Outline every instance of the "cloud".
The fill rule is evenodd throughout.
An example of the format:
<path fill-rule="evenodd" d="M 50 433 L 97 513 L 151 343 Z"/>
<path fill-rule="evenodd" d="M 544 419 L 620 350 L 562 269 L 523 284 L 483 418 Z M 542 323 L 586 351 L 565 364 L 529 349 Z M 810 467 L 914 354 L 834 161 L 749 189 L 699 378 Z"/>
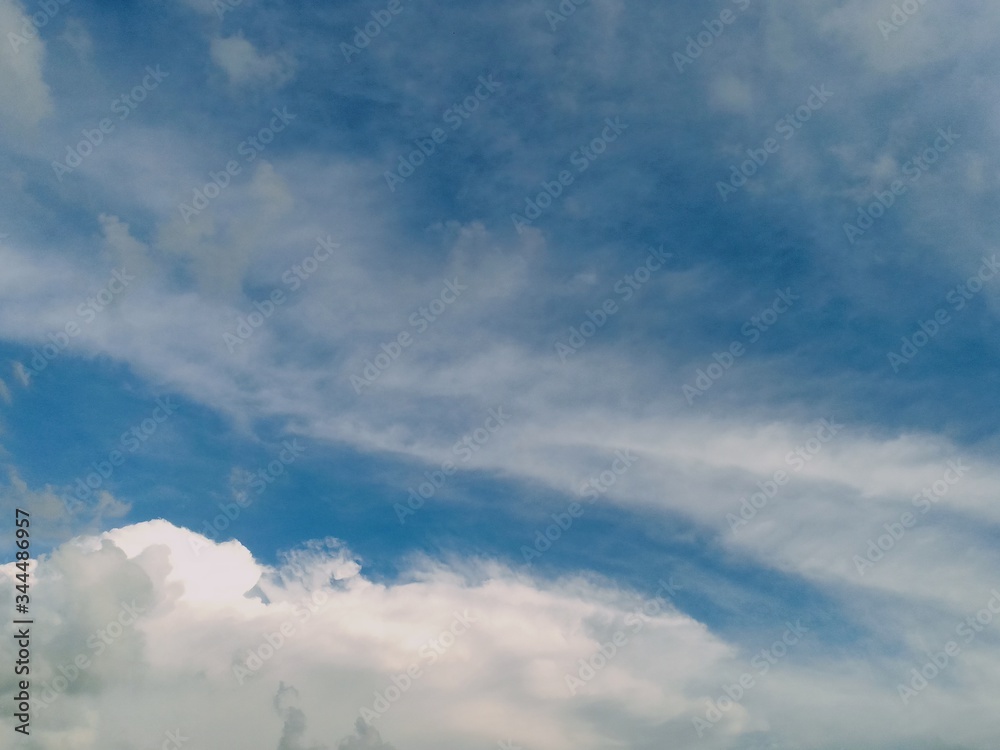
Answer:
<path fill-rule="evenodd" d="M 296 65 L 293 58 L 285 52 L 265 55 L 258 52 L 253 44 L 240 35 L 229 37 L 214 37 L 210 43 L 211 59 L 224 70 L 232 84 L 239 87 L 257 84 L 278 89 L 293 78 Z"/>
<path fill-rule="evenodd" d="M 482 513 L 504 542 L 508 517 L 550 519 L 624 447 L 641 459 L 601 497 L 609 527 L 635 522 L 658 540 L 682 533 L 690 568 L 736 570 L 728 587 L 706 585 L 699 595 L 739 621 L 764 619 L 760 579 L 786 612 L 822 598 L 809 613 L 832 622 L 717 727 L 705 747 L 751 747 L 754 735 L 789 739 L 789 747 L 897 745 L 922 732 L 984 747 L 998 730 L 987 718 L 996 644 L 988 636 L 905 712 L 896 699 L 895 683 L 986 602 L 993 579 L 1000 476 L 988 398 L 972 386 L 988 374 L 997 295 L 983 294 L 897 378 L 884 367 L 887 350 L 969 273 L 992 240 L 985 200 L 997 187 L 994 11 L 927 5 L 885 39 L 876 24 L 890 9 L 855 0 L 769 7 L 756 2 L 679 77 L 670 54 L 712 27 L 704 10 L 594 1 L 552 29 L 537 4 L 454 4 L 444 16 L 405 8 L 353 63 L 332 74 L 331 54 L 372 11 L 352 4 L 281 9 L 240 4 L 240 34 L 211 38 L 208 54 L 235 94 L 221 112 L 211 89 L 166 87 L 109 137 L 74 177 L 54 188 L 49 162 L 96 121 L 93 109 L 133 68 L 50 82 L 60 91 L 58 132 L 44 114 L 56 111 L 42 74 L 47 48 L 39 37 L 0 62 L 0 107 L 18 105 L 15 122 L 36 124 L 39 147 L 16 154 L 6 215 L 25 218 L 17 241 L 0 247 L 0 335 L 29 350 L 49 342 L 118 265 L 135 266 L 144 286 L 85 327 L 62 354 L 67 370 L 101 354 L 140 379 L 162 383 L 251 433 L 280 425 L 334 455 L 344 448 L 393 467 L 374 483 L 380 500 L 406 495 L 402 471 L 435 471 L 493 407 L 504 405 L 512 420 L 459 468 L 463 476 L 503 490 L 495 506 L 472 491 L 441 492 L 429 506 Z M 491 745 L 525 726 L 536 747 L 593 746 L 609 736 L 631 748 L 690 743 L 690 718 L 746 667 L 759 631 L 684 615 L 643 630 L 642 659 L 625 652 L 574 700 L 559 692 L 562 671 L 588 655 L 629 611 L 606 582 L 575 582 L 571 595 L 552 582 L 515 580 L 509 570 L 466 562 L 458 572 L 428 563 L 407 581 L 376 582 L 343 547 L 296 550 L 288 559 L 308 576 L 270 571 L 237 542 L 188 553 L 198 536 L 155 522 L 121 529 L 105 539 L 145 572 L 160 604 L 136 625 L 136 670 L 178 710 L 220 705 L 224 725 L 247 743 L 391 742 L 400 747 Z M 475 628 L 375 729 L 355 724 L 358 709 L 406 668 L 423 632 L 471 601 L 508 628 Z M 866 236 L 864 252 L 848 252 L 839 228 L 953 117 L 962 140 Z M 167 717 L 131 694 L 112 696 L 115 680 L 101 672 L 105 692 L 65 696 L 74 728 L 63 744 L 83 747 L 119 720 L 142 745 L 139 730 Z M 97 531 L 129 510 L 125 500 L 106 494 L 80 518 L 61 515 L 58 482 L 25 483 L 12 469 L 4 502 L 32 504 L 54 541 Z M 792 284 L 803 299 L 692 407 L 680 393 L 767 303 L 774 288 Z M 271 117 L 267 93 L 280 86 L 296 119 L 188 225 L 177 212 Z M 775 131 L 775 122 L 826 81 L 836 94 L 723 206 L 712 185 Z M 872 570 L 860 576 L 852 561 L 957 457 L 974 467 Z M 631 126 L 521 235 L 508 220 L 600 132 L 604 118 L 619 116 Z M 848 425 L 736 534 L 727 521 L 825 417 Z M 340 248 L 234 353 L 222 341 L 307 255 L 328 234 Z M 469 287 L 358 397 L 350 383 L 434 300 L 446 278 Z M 383 180 L 454 105 L 470 101 L 477 107 L 393 194 Z M 67 24 L 65 56 L 76 65 L 89 48 L 135 51 L 101 24 Z M 299 635 L 240 686 L 231 672 L 291 615 Z M 614 288 L 661 241 L 677 257 L 626 302 Z M 174 80 L 204 81 L 185 42 L 163 24 L 162 57 Z M 564 364 L 552 352 L 609 297 L 622 305 Z M 338 603 L 297 622 L 294 607 L 319 591 Z M 504 88 L 486 102 L 471 98 L 478 77 L 494 72 Z M 282 681 L 300 692 L 276 714 L 267 707 Z M 316 493 L 297 490 L 287 507 L 317 513 Z M 190 137 L 191 106 L 208 126 L 207 138 Z M 601 570 L 601 544 L 574 559 Z M 22 6 L 5 3 L 0 18 L 23 25 Z M 198 726 L 219 747 L 232 743 L 220 730 Z M 631 546 L 619 570 L 646 565 Z M 286 46 L 254 46 L 280 32 Z M 122 562 L 112 548 L 100 565 Z M 174 477 L 150 480 L 173 490 Z"/>
<path fill-rule="evenodd" d="M 969 701 L 969 712 L 999 698 L 988 669 L 1000 666 L 996 650 L 979 646 L 975 658 L 955 659 L 947 680 L 920 695 L 919 716 L 901 707 L 891 684 L 909 668 L 909 654 L 873 663 L 861 656 L 821 656 L 816 641 L 824 637 L 808 611 L 793 625 L 800 635 L 780 650 L 782 630 L 762 634 L 750 649 L 729 644 L 672 606 L 668 598 L 644 597 L 597 580 L 574 576 L 550 583 L 531 579 L 485 560 L 467 560 L 455 568 L 417 559 L 393 582 L 376 583 L 346 564 L 353 556 L 337 539 L 317 540 L 276 567 L 257 563 L 238 542 L 217 543 L 159 519 L 68 542 L 38 561 L 33 570 L 37 620 L 49 623 L 34 652 L 35 698 L 50 716 L 57 704 L 61 729 L 41 722 L 33 735 L 41 750 L 59 747 L 66 732 L 73 733 L 81 750 L 104 746 L 111 738 L 142 745 L 173 726 L 205 747 L 225 741 L 290 750 L 487 747 L 512 736 L 519 747 L 600 748 L 610 739 L 636 745 L 700 746 L 692 720 L 704 716 L 741 674 L 748 697 L 727 708 L 703 739 L 708 748 L 737 747 L 737 737 L 767 728 L 792 746 L 833 747 L 867 741 L 872 745 L 933 730 L 974 745 L 991 732 L 985 713 L 954 712 L 954 701 Z M 0 567 L 0 605 L 9 605 L 16 571 L 13 563 Z M 70 680 L 56 680 L 80 654 L 90 661 Z M 2 643 L 0 657 L 10 657 L 11 644 Z M 762 647 L 771 657 L 753 656 Z"/>
<path fill-rule="evenodd" d="M 752 113 L 754 101 L 752 88 L 747 82 L 732 74 L 724 74 L 717 77 L 712 81 L 710 94 L 713 105 L 721 110 L 741 114 L 748 115 Z"/>
<path fill-rule="evenodd" d="M 280 683 L 274 701 L 274 707 L 284 722 L 281 736 L 277 750 L 329 750 L 333 746 L 324 744 L 307 745 L 305 740 L 307 725 L 306 716 L 298 705 L 298 693 L 293 687 Z M 355 732 L 337 742 L 335 750 L 395 750 L 394 746 L 382 741 L 379 731 L 359 717 L 355 723 Z"/>
<path fill-rule="evenodd" d="M 274 701 L 274 707 L 284 722 L 281 737 L 277 750 L 324 750 L 325 746 L 315 745 L 307 748 L 303 740 L 306 728 L 306 719 L 304 713 L 295 704 L 298 694 L 293 688 L 280 683 Z"/>
<path fill-rule="evenodd" d="M 340 740 L 337 744 L 337 750 L 395 750 L 394 746 L 383 741 L 378 731 L 360 718 L 355 723 L 355 733 Z"/>
<path fill-rule="evenodd" d="M 114 268 L 125 268 L 129 273 L 134 274 L 142 278 L 148 278 L 155 267 L 149 255 L 149 249 L 147 245 L 135 239 L 131 234 L 128 224 L 124 223 L 116 216 L 101 214 L 98 218 L 105 241 L 105 251 Z"/>
<path fill-rule="evenodd" d="M 39 618 L 48 621 L 46 641 L 37 648 L 38 699 L 60 702 L 59 715 L 95 732 L 80 748 L 98 747 L 112 736 L 139 743 L 147 732 L 180 724 L 182 732 L 212 746 L 226 738 L 244 744 L 272 736 L 281 750 L 333 746 L 330 738 L 341 737 L 338 748 L 391 748 L 381 737 L 390 733 L 414 748 L 457 747 L 469 741 L 492 745 L 515 726 L 526 741 L 540 747 L 597 746 L 602 729 L 578 725 L 582 708 L 567 692 L 564 677 L 623 625 L 636 598 L 581 579 L 559 587 L 521 582 L 502 568 L 474 563 L 468 576 L 424 560 L 395 584 L 376 584 L 357 573 L 321 582 L 312 574 L 340 567 L 348 552 L 333 539 L 314 544 L 311 553 L 274 568 L 258 564 L 235 542 L 218 544 L 161 520 L 116 529 L 98 537 L 82 537 L 40 559 L 34 572 Z M 589 696 L 626 715 L 646 718 L 676 716 L 697 706 L 679 687 L 731 650 L 666 603 L 644 623 L 643 632 L 585 689 Z M 53 680 L 76 652 L 88 655 L 94 663 L 71 689 L 58 690 Z M 118 618 L 125 603 L 141 613 L 109 644 L 87 638 Z M 44 750 L 57 747 L 59 733 L 39 725 L 36 739 Z M 15 567 L 3 566 L 0 599 L 9 600 Z M 364 706 L 380 713 L 377 730 L 357 720 Z M 412 676 L 403 696 L 393 692 L 401 674 Z M 643 651 L 657 651 L 656 667 L 645 669 Z M 107 722 L 93 728 L 84 717 L 99 711 Z M 276 725 L 261 708 L 273 702 L 281 722 Z M 258 586 L 268 601 L 246 594 Z M 211 718 L 195 704 L 214 706 Z M 376 695 L 388 695 L 391 705 L 382 706 Z M 682 678 L 666 685 L 666 674 Z M 306 734 L 328 740 L 317 745 Z M 298 697 L 287 686 L 293 679 Z"/>
<path fill-rule="evenodd" d="M 40 37 L 40 30 L 18 0 L 0 0 L 0 32 L 4 43 L 0 45 L 0 113 L 22 133 L 53 112 L 54 107 L 48 87 L 43 78 L 42 67 L 45 55 L 45 43 Z M 48 18 L 48 14 L 40 13 L 43 17 Z"/>
<path fill-rule="evenodd" d="M 92 59 L 93 45 L 93 40 L 91 35 L 86 26 L 79 19 L 71 18 L 66 21 L 65 31 L 60 35 L 60 39 L 69 45 L 76 53 L 79 57 L 81 61 L 88 62 Z"/>
<path fill-rule="evenodd" d="M 0 510 L 13 516 L 17 508 L 29 511 L 38 523 L 31 537 L 38 543 L 47 545 L 58 544 L 80 533 L 96 532 L 110 521 L 123 518 L 131 510 L 131 505 L 116 498 L 106 490 L 96 493 L 96 500 L 88 504 L 74 503 L 72 509 L 62 498 L 71 495 L 73 488 L 69 487 L 58 488 L 47 484 L 42 489 L 31 489 L 14 466 L 6 465 L 7 483 L 0 485 Z M 13 544 L 5 544 L 8 549 L 13 550 Z"/>
<path fill-rule="evenodd" d="M 218 12 L 215 6 L 216 0 L 182 0 L 183 4 L 194 10 L 198 11 L 206 15 L 214 15 L 218 16 Z M 225 6 L 228 7 L 228 2 Z"/>

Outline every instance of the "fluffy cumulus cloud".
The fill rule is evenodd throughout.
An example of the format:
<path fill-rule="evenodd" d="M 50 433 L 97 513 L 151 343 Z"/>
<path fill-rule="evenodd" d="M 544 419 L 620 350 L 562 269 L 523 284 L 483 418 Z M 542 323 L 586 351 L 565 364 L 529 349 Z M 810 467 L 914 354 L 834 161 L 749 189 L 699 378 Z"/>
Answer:
<path fill-rule="evenodd" d="M 277 568 L 259 564 L 238 542 L 217 543 L 163 521 L 151 521 L 68 542 L 32 567 L 38 619 L 49 623 L 34 646 L 38 655 L 32 665 L 37 715 L 34 737 L 39 747 L 54 748 L 64 742 L 66 717 L 74 717 L 76 748 L 101 747 L 113 740 L 146 747 L 160 733 L 175 730 L 192 738 L 192 747 L 215 747 L 225 743 L 278 749 L 488 746 L 512 737 L 536 747 L 600 746 L 606 732 L 621 732 L 634 720 L 652 724 L 680 720 L 698 709 L 697 691 L 683 686 L 733 657 L 732 649 L 672 606 L 668 588 L 646 602 L 600 582 L 576 579 L 554 585 L 535 582 L 490 564 L 467 564 L 459 571 L 423 560 L 392 585 L 367 579 L 347 548 L 331 537 L 289 552 Z M 3 601 L 9 605 L 16 569 L 4 565 Z M 612 722 L 606 727 L 587 718 L 593 706 L 602 706 Z"/>
<path fill-rule="evenodd" d="M 328 536 L 286 553 L 278 566 L 261 565 L 239 542 L 218 543 L 164 521 L 149 521 L 70 541 L 32 565 L 38 628 L 31 671 L 36 715 L 33 738 L 38 748 L 123 746 L 147 747 L 168 736 L 189 738 L 189 747 L 217 747 L 225 743 L 264 749 L 524 747 L 606 747 L 608 742 L 635 746 L 732 747 L 734 738 L 771 730 L 795 746 L 850 744 L 898 731 L 915 738 L 938 732 L 982 740 L 990 720 L 964 727 L 961 722 L 999 697 L 988 685 L 989 666 L 998 660 L 984 642 L 975 646 L 975 657 L 950 657 L 949 690 L 914 689 L 924 711 L 954 711 L 954 721 L 917 719 L 883 689 L 879 670 L 858 655 L 833 660 L 817 653 L 818 623 L 805 616 L 761 636 L 751 650 L 723 641 L 673 605 L 681 584 L 671 578 L 646 598 L 602 580 L 576 577 L 546 583 L 486 561 L 467 562 L 456 568 L 418 559 L 395 583 L 371 581 L 343 543 Z M 3 567 L 2 605 L 10 605 L 17 571 L 12 563 Z M 944 653 L 937 642 L 927 644 L 929 663 Z M 9 641 L 0 650 L 7 661 L 16 657 Z M 16 686 L 8 678 L 3 691 L 9 700 Z M 1000 593 L 982 607 L 1000 609 Z"/>

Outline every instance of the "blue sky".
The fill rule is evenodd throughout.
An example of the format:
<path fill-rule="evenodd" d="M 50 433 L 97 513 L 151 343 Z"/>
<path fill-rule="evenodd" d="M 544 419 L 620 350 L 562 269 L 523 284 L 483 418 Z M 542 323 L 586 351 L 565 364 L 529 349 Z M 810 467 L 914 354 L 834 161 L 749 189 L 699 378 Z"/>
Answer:
<path fill-rule="evenodd" d="M 709 6 L 611 0 L 438 3 L 215 2 L 45 3 L 0 0 L 0 464 L 0 506 L 31 508 L 39 608 L 58 623 L 37 653 L 40 685 L 134 596 L 150 608 L 110 653 L 35 721 L 34 747 L 152 747 L 180 714 L 192 748 L 242 742 L 253 748 L 627 747 L 970 750 L 995 746 L 1000 646 L 992 620 L 998 530 L 997 334 L 995 10 L 977 4 L 721 1 Z M 467 606 L 483 616 L 428 675 L 373 721 L 359 710 L 419 653 L 419 645 Z M 263 635 L 317 591 L 338 604 L 315 613 L 248 683 L 236 675 Z M 580 691 L 566 690 L 566 676 L 629 623 L 637 605 L 663 602 Z M 910 675 L 962 634 L 958 624 L 984 610 L 991 621 L 919 690 Z M 810 628 L 765 676 L 753 656 L 800 620 Z M 723 710 L 718 697 L 748 669 L 759 681 Z M 678 584 L 669 601 L 657 600 L 664 579 Z M 0 547 L 13 560 L 13 534 Z"/>

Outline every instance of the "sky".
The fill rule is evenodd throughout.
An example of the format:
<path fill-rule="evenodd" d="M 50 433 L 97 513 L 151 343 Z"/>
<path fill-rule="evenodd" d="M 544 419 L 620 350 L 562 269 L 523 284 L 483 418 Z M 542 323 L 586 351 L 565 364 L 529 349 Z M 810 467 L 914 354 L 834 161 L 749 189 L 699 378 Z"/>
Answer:
<path fill-rule="evenodd" d="M 999 195 L 997 7 L 972 1 L 720 0 L 707 4 L 592 0 L 271 2 L 267 0 L 0 1 L 0 612 L 15 615 L 18 509 L 30 517 L 30 734 L 10 709 L 20 693 L 17 638 L 0 640 L 1 747 L 56 750 L 248 747 L 254 750 L 442 749 L 986 750 L 1000 739 L 1000 567 L 997 199 Z"/>

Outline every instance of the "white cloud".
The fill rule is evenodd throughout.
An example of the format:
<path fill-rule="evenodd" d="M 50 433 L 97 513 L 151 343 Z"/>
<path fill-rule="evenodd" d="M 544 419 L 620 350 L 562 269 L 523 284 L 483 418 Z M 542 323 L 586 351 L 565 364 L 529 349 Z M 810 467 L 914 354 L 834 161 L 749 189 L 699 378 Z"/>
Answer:
<path fill-rule="evenodd" d="M 45 55 L 45 44 L 39 35 L 39 29 L 34 23 L 22 4 L 16 0 L 0 0 L 0 89 L 0 114 L 9 122 L 25 130 L 53 111 L 53 106 L 48 87 L 43 79 L 42 66 Z"/>
<path fill-rule="evenodd" d="M 280 87 L 293 77 L 295 69 L 294 59 L 286 53 L 280 53 L 265 55 L 259 53 L 253 45 L 241 35 L 230 37 L 216 37 L 211 40 L 210 49 L 212 60 L 225 71 L 231 83 L 237 86 L 260 84 L 276 88 Z"/>
<path fill-rule="evenodd" d="M 43 714 L 74 725 L 83 750 L 111 740 L 149 743 L 152 734 L 178 725 L 202 747 L 333 747 L 333 738 L 344 738 L 341 748 L 382 747 L 379 737 L 405 748 L 490 746 L 513 733 L 531 747 L 599 747 L 602 733 L 614 729 L 581 722 L 588 703 L 603 702 L 623 721 L 651 721 L 680 716 L 698 705 L 684 687 L 705 668 L 730 655 L 731 649 L 665 602 L 637 634 L 624 620 L 638 600 L 582 579 L 555 585 L 518 580 L 507 570 L 477 562 L 464 574 L 423 562 L 398 584 L 376 584 L 361 575 L 347 550 L 331 538 L 300 551 L 279 570 L 260 565 L 237 543 L 218 544 L 162 521 L 152 521 L 77 540 L 38 562 L 34 586 L 39 602 L 36 618 L 49 624 L 35 651 L 36 697 L 46 697 L 60 666 L 82 652 L 94 662 Z M 630 641 L 575 698 L 568 693 L 564 678 L 618 629 L 626 631 Z M 423 670 L 375 722 L 377 733 L 357 722 L 359 713 L 413 664 Z M 127 605 L 142 613 L 99 653 L 86 640 L 96 632 L 118 632 L 112 624 Z M 302 708 L 280 700 L 277 718 L 266 709 L 281 684 L 294 685 Z M 44 750 L 57 747 L 59 734 L 39 720 L 33 735 Z M 13 564 L 3 566 L 0 599 L 7 605 L 15 571 Z M 251 651 L 264 657 L 260 669 L 237 672 Z M 95 726 L 88 718 L 96 712 L 104 720 Z"/>
<path fill-rule="evenodd" d="M 137 240 L 131 235 L 129 226 L 121 221 L 117 216 L 102 214 L 98 217 L 105 240 L 104 249 L 114 268 L 125 268 L 130 274 L 134 274 L 140 277 L 148 277 L 154 267 L 149 256 L 149 249 L 147 245 Z"/>
<path fill-rule="evenodd" d="M 60 35 L 60 39 L 67 43 L 76 53 L 82 62 L 90 62 L 93 50 L 93 39 L 86 26 L 79 20 L 75 18 L 71 18 L 66 21 L 65 31 Z"/>
<path fill-rule="evenodd" d="M 494 747 L 507 738 L 526 748 L 602 748 L 609 742 L 632 746 L 736 748 L 741 733 L 768 729 L 794 746 L 830 747 L 939 733 L 978 748 L 996 724 L 985 708 L 1000 697 L 989 667 L 1000 668 L 1000 653 L 988 632 L 960 659 L 907 710 L 897 699 L 893 682 L 909 672 L 908 656 L 869 663 L 863 657 L 818 657 L 823 628 L 803 612 L 804 636 L 765 672 L 752 661 L 759 648 L 770 648 L 782 632 L 758 635 L 748 649 L 728 644 L 661 598 L 648 617 L 634 614 L 646 601 L 596 580 L 569 578 L 550 583 L 526 579 L 488 561 L 467 561 L 457 568 L 418 560 L 394 583 L 374 583 L 359 570 L 350 551 L 333 537 L 314 542 L 288 556 L 280 569 L 261 565 L 237 541 L 219 544 L 163 521 L 151 521 L 72 541 L 39 560 L 34 570 L 35 619 L 47 625 L 36 637 L 32 666 L 35 701 L 52 701 L 37 714 L 33 735 L 40 750 L 56 750 L 70 736 L 80 750 L 107 746 L 112 741 L 144 746 L 174 727 L 192 740 L 191 748 L 231 746 L 285 750 Z M 692 720 L 746 672 L 755 677 L 746 697 L 698 740 Z M 0 607 L 11 604 L 15 567 L 0 567 Z M 565 675 L 579 675 L 581 658 L 598 668 L 571 693 Z M 947 634 L 917 623 L 911 630 L 925 632 L 929 649 L 940 649 Z M 615 653 L 603 662 L 593 656 L 618 633 L 625 634 Z M 0 659 L 12 659 L 10 640 L 0 643 Z M 69 667 L 80 654 L 90 663 L 74 673 Z M 361 707 L 371 708 L 370 725 L 358 721 Z"/>
<path fill-rule="evenodd" d="M 110 520 L 122 518 L 131 508 L 130 504 L 120 501 L 107 491 L 97 493 L 96 501 L 89 504 L 74 504 L 72 510 L 60 496 L 60 489 L 49 484 L 40 489 L 32 489 L 13 466 L 5 466 L 7 483 L 0 486 L 0 511 L 12 516 L 17 508 L 29 511 L 39 523 L 32 535 L 36 541 L 45 544 L 61 543 L 78 533 L 95 532 Z M 65 494 L 70 494 L 73 488 L 62 488 Z"/>
<path fill-rule="evenodd" d="M 733 74 L 724 74 L 714 78 L 711 83 L 710 93 L 712 104 L 720 110 L 746 115 L 752 114 L 754 104 L 753 91 L 749 83 Z"/>

